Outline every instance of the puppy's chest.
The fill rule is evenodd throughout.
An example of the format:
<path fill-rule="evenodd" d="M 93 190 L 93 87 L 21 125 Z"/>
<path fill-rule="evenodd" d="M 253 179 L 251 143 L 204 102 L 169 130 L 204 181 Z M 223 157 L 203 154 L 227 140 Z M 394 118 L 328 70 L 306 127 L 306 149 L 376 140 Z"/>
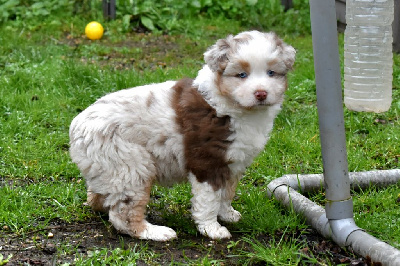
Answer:
<path fill-rule="evenodd" d="M 267 126 L 257 123 L 249 121 L 244 122 L 231 119 L 231 127 L 232 133 L 229 139 L 232 141 L 228 148 L 226 156 L 228 161 L 235 165 L 241 165 L 245 167 L 249 166 L 252 162 L 255 156 L 264 149 L 268 137 Z"/>
<path fill-rule="evenodd" d="M 221 180 L 232 174 L 241 174 L 252 162 L 255 156 L 263 149 L 267 139 L 267 128 L 265 125 L 265 117 L 252 113 L 248 116 L 238 118 L 234 118 L 228 115 L 219 114 L 218 111 L 208 104 L 196 88 L 191 87 L 191 80 L 182 80 L 177 83 L 174 88 L 175 92 L 172 104 L 176 114 L 176 121 L 183 138 L 183 143 L 186 169 L 194 173 L 200 182 L 209 180 L 211 176 L 221 176 Z M 217 180 L 212 184 L 216 187 L 224 183 Z"/>

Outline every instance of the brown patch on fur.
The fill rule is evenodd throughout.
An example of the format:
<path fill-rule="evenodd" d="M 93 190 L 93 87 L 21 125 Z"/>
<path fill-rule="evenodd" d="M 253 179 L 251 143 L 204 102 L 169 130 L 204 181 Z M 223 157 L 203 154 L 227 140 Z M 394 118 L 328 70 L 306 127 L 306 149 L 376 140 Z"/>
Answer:
<path fill-rule="evenodd" d="M 232 104 L 235 104 L 237 102 L 232 98 L 231 91 L 231 86 L 228 85 L 223 82 L 223 73 L 217 72 L 216 74 L 215 83 L 217 88 L 221 95 L 225 96 Z"/>
<path fill-rule="evenodd" d="M 185 78 L 177 82 L 173 88 L 175 90 L 172 105 L 176 113 L 176 120 L 184 137 L 184 150 L 186 161 L 186 168 L 194 174 L 198 182 L 207 182 L 216 190 L 220 189 L 230 177 L 230 171 L 225 156 L 230 143 L 227 139 L 231 134 L 230 127 L 230 116 L 218 117 L 215 109 L 208 104 L 197 90 L 192 85 L 193 80 Z"/>
<path fill-rule="evenodd" d="M 274 33 L 270 33 L 273 35 L 273 39 L 275 42 L 277 47 L 283 46 L 283 41 Z"/>
<path fill-rule="evenodd" d="M 287 55 L 287 51 L 288 47 L 292 48 L 283 42 L 283 40 L 278 37 L 275 33 L 271 33 L 273 34 L 273 39 L 275 42 L 276 43 L 276 47 L 280 50 L 281 56 L 283 58 L 283 62 L 288 70 L 292 70 L 295 58 L 294 56 L 289 56 Z"/>
<path fill-rule="evenodd" d="M 247 43 L 254 38 L 249 34 L 245 33 L 246 34 L 241 34 L 241 36 L 239 37 L 235 37 L 234 39 L 238 44 L 242 44 Z"/>
<path fill-rule="evenodd" d="M 221 95 L 228 96 L 230 93 L 229 89 L 224 86 L 223 85 L 223 81 L 222 83 L 223 77 L 223 73 L 219 72 L 218 72 L 216 76 L 216 81 L 215 79 L 216 85 L 217 87 L 221 94 Z"/>
<path fill-rule="evenodd" d="M 151 186 L 152 182 L 149 182 L 143 186 L 141 191 L 133 197 L 128 197 L 120 201 L 111 208 L 115 217 L 122 225 L 118 224 L 114 225 L 117 229 L 124 233 L 128 234 L 134 237 L 140 237 L 141 233 L 147 228 L 147 224 L 145 216 L 146 207 L 149 201 L 150 197 Z"/>
<path fill-rule="evenodd" d="M 276 78 L 277 77 L 285 77 L 287 73 L 288 69 L 282 69 L 282 65 L 280 59 L 281 58 L 275 58 L 267 62 L 267 69 L 275 71 Z"/>
<path fill-rule="evenodd" d="M 146 186 L 145 185 L 143 196 L 139 199 L 135 198 L 131 199 L 127 205 L 129 209 L 128 217 L 127 222 L 128 220 L 128 226 L 130 229 L 135 235 L 136 236 L 140 236 L 140 235 L 147 227 L 145 216 L 146 207 L 150 199 L 151 184 Z"/>
<path fill-rule="evenodd" d="M 275 58 L 267 62 L 269 67 L 276 65 L 280 64 L 279 63 L 279 59 L 277 58 Z M 272 68 L 271 70 L 273 70 Z"/>
<path fill-rule="evenodd" d="M 146 106 L 149 107 L 154 103 L 155 99 L 154 93 L 152 92 L 150 92 L 150 94 L 147 99 L 146 102 Z"/>
<path fill-rule="evenodd" d="M 216 44 L 210 47 L 205 55 L 204 59 L 212 70 L 216 72 L 217 71 L 223 71 L 225 68 L 227 64 L 228 60 L 228 54 L 230 49 L 231 49 L 229 41 L 226 39 L 219 39 Z"/>
<path fill-rule="evenodd" d="M 104 207 L 104 203 L 106 196 L 101 194 L 95 193 L 89 190 L 87 192 L 87 205 L 91 206 L 91 207 L 94 211 L 105 212 L 105 213 L 108 212 L 108 208 Z"/>
<path fill-rule="evenodd" d="M 228 61 L 221 61 L 223 62 L 219 62 L 219 68 L 217 72 L 218 73 L 223 73 L 226 68 L 228 64 Z"/>
<path fill-rule="evenodd" d="M 168 139 L 168 136 L 167 136 L 163 134 L 162 134 L 157 141 L 160 146 L 166 145 L 165 144 Z"/>
<path fill-rule="evenodd" d="M 249 74 L 251 69 L 250 70 L 250 66 L 249 62 L 242 60 L 240 60 L 239 63 L 242 69 L 248 74 Z"/>
<path fill-rule="evenodd" d="M 218 40 L 216 44 L 220 50 L 229 50 L 231 47 L 229 41 L 226 39 L 222 39 Z"/>
<path fill-rule="evenodd" d="M 227 186 L 226 184 L 225 189 L 223 192 L 222 196 L 224 200 L 227 200 L 232 201 L 234 197 L 236 194 L 236 188 L 238 184 L 239 178 L 233 178 L 229 180 Z"/>

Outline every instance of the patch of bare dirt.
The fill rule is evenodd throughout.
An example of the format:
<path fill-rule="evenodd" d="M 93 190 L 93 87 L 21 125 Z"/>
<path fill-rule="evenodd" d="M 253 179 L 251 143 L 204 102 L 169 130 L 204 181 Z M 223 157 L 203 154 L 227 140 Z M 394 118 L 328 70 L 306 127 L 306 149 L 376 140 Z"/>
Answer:
<path fill-rule="evenodd" d="M 153 70 L 159 68 L 173 68 L 183 64 L 185 58 L 191 58 L 199 61 L 199 68 L 202 63 L 202 57 L 205 47 L 201 47 L 197 42 L 186 38 L 180 38 L 180 36 L 160 35 L 154 35 L 150 33 L 130 33 L 125 35 L 125 39 L 115 40 L 113 41 L 106 37 L 100 40 L 94 41 L 88 40 L 84 35 L 80 36 L 74 36 L 68 33 L 62 40 L 55 40 L 60 44 L 71 46 L 72 55 L 68 56 L 77 59 L 84 63 L 93 64 L 97 64 L 105 68 L 111 68 L 117 70 L 124 70 L 135 69 L 139 71 L 146 70 Z M 96 45 L 101 45 L 102 49 L 95 48 L 91 49 L 86 48 Z"/>
<path fill-rule="evenodd" d="M 106 248 L 113 249 L 117 248 L 132 249 L 137 245 L 146 246 L 147 250 L 157 254 L 150 260 L 153 265 L 168 265 L 172 262 L 186 264 L 208 256 L 212 260 L 218 260 L 223 261 L 223 265 L 242 265 L 244 256 L 238 256 L 243 251 L 253 251 L 247 242 L 239 241 L 244 234 L 234 233 L 231 240 L 213 241 L 205 237 L 189 235 L 180 232 L 176 240 L 168 242 L 157 242 L 134 239 L 128 236 L 119 234 L 107 223 L 100 218 L 84 223 L 74 223 L 70 224 L 59 221 L 54 222 L 44 230 L 33 231 L 23 237 L 18 237 L 12 234 L 2 234 L 0 241 L 0 252 L 5 258 L 12 253 L 12 257 L 7 265 L 58 265 L 66 263 L 75 264 L 75 257 L 86 257 L 96 249 Z M 331 241 L 324 239 L 310 228 L 306 233 L 302 232 L 298 237 L 299 241 L 307 241 L 308 247 L 298 251 L 308 256 L 317 258 L 323 263 L 350 265 L 369 265 L 368 261 L 356 256 L 348 250 L 341 248 Z M 262 242 L 269 242 L 273 236 L 278 240 L 283 236 L 278 234 L 274 236 L 268 235 L 260 235 L 256 238 Z M 149 261 L 139 261 L 137 265 L 146 265 Z M 265 265 L 264 263 L 254 261 L 254 265 Z M 231 243 L 237 243 L 234 247 Z"/>

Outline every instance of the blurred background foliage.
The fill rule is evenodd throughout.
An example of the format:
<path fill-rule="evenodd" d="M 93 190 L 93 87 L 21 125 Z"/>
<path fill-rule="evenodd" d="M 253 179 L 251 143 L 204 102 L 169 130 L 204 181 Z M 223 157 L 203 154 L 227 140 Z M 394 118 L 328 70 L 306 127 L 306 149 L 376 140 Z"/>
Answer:
<path fill-rule="evenodd" d="M 177 0 L 116 0 L 117 18 L 121 23 L 123 31 L 158 31 L 166 34 L 187 32 L 191 18 L 217 18 L 221 17 L 238 22 L 244 26 L 267 30 L 270 28 L 282 32 L 293 34 L 305 34 L 310 32 L 309 0 L 293 0 L 293 8 L 285 11 L 280 0 L 192 0 L 185 1 Z M 11 21 L 28 22 L 38 22 L 49 17 L 56 20 L 63 21 L 72 16 L 79 16 L 86 19 L 102 20 L 102 0 L 0 0 L 0 23 L 4 24 Z"/>

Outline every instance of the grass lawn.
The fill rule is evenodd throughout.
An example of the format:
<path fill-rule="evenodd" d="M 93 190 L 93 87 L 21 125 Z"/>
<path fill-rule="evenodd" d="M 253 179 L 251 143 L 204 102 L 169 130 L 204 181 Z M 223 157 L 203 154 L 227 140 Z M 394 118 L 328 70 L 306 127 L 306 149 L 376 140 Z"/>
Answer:
<path fill-rule="evenodd" d="M 283 109 L 277 119 L 269 143 L 246 173 L 239 187 L 234 205 L 242 214 L 243 218 L 238 224 L 227 225 L 233 234 L 233 239 L 224 241 L 212 241 L 199 235 L 190 217 L 190 189 L 188 185 L 181 185 L 168 189 L 156 186 L 153 190 L 148 216 L 151 221 L 171 227 L 177 231 L 179 239 L 168 243 L 156 243 L 138 240 L 117 234 L 105 217 L 83 205 L 86 199 L 85 184 L 76 166 L 71 162 L 68 152 L 68 130 L 70 122 L 76 115 L 102 95 L 125 88 L 187 76 L 194 77 L 203 64 L 202 53 L 219 38 L 244 30 L 237 22 L 218 19 L 210 20 L 201 19 L 190 21 L 198 30 L 189 34 L 175 35 L 124 33 L 119 28 L 119 21 L 104 23 L 107 32 L 101 41 L 89 41 L 82 35 L 86 21 L 74 17 L 62 23 L 49 19 L 33 25 L 22 23 L 4 23 L 0 28 L 0 266 L 11 256 L 9 262 L 33 264 L 50 260 L 57 264 L 70 264 L 87 265 L 102 263 L 111 265 L 127 265 L 128 263 L 213 265 L 252 264 L 260 261 L 272 265 L 320 264 L 325 265 L 348 263 L 357 259 L 357 255 L 317 236 L 299 215 L 283 208 L 276 201 L 266 198 L 266 187 L 268 182 L 285 174 L 322 173 L 322 166 L 319 139 L 311 35 L 280 35 L 298 51 L 294 70 L 289 76 L 289 87 Z M 400 155 L 400 56 L 395 54 L 393 102 L 391 109 L 383 114 L 358 113 L 345 110 L 349 171 L 398 168 Z M 372 234 L 400 249 L 400 183 L 384 189 L 371 188 L 361 192 L 353 192 L 356 223 Z M 312 196 L 315 201 L 323 200 L 323 191 Z M 344 38 L 340 34 L 341 47 Z"/>

